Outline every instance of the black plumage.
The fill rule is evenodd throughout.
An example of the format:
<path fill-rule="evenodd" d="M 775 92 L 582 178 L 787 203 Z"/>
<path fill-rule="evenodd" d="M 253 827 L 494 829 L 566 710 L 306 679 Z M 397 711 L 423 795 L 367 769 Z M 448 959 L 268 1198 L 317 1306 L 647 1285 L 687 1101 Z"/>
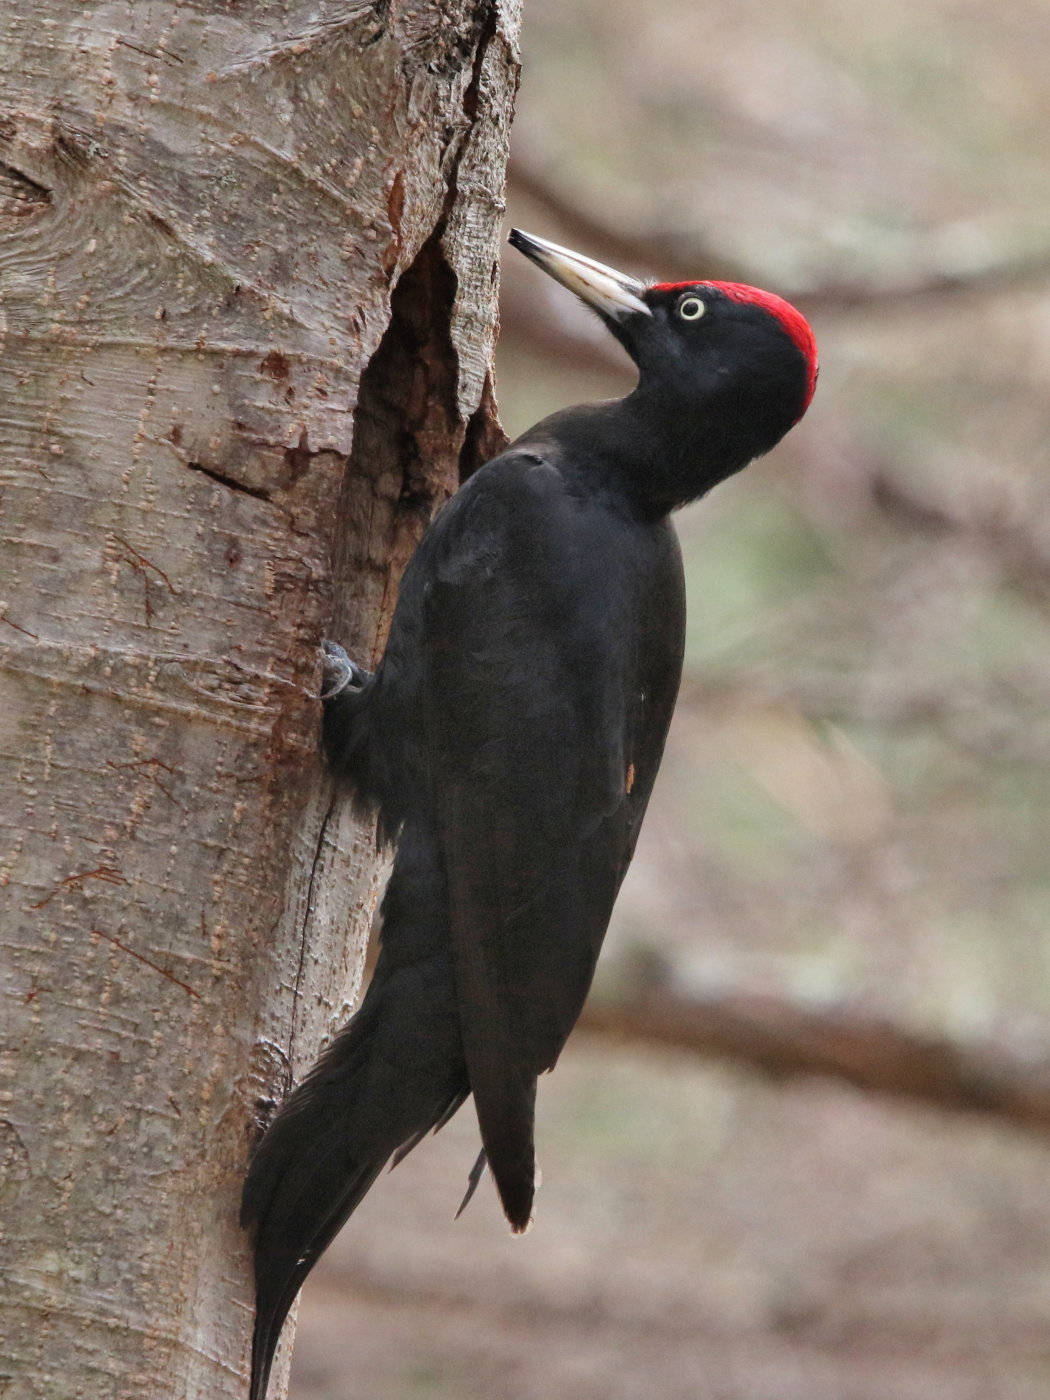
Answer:
<path fill-rule="evenodd" d="M 380 956 L 362 1007 L 278 1113 L 253 1159 L 244 1194 L 242 1220 L 255 1228 L 257 1311 L 251 1396 L 262 1400 L 283 1319 L 310 1269 L 378 1175 L 473 1095 L 486 1159 L 513 1231 L 530 1223 L 534 1191 L 534 1115 L 537 1075 L 553 1067 L 583 1005 L 620 883 L 628 867 L 658 768 L 681 674 L 685 614 L 681 561 L 669 514 L 770 449 L 806 410 L 816 378 L 815 347 L 803 317 L 779 298 L 731 283 L 643 284 L 536 238 L 514 233 L 512 243 L 593 307 L 639 365 L 639 386 L 623 400 L 567 409 L 541 422 L 473 476 L 431 525 L 405 573 L 387 648 L 374 675 L 364 672 L 328 644 L 324 736 L 329 763 L 378 814 L 380 832 L 398 844 L 383 906 Z"/>

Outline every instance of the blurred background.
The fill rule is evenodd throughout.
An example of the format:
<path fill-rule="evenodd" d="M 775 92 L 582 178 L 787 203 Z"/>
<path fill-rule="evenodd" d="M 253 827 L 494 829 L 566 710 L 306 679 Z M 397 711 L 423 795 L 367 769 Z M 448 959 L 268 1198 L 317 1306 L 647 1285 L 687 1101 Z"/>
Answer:
<path fill-rule="evenodd" d="M 509 1239 L 487 1181 L 460 1222 L 451 1221 L 478 1142 L 469 1110 L 378 1185 L 306 1288 L 294 1366 L 294 1400 L 1044 1400 L 1050 1392 L 1050 500 L 1050 9 L 1044 0 L 780 0 L 526 0 L 525 59 L 509 192 L 510 221 L 639 275 L 752 281 L 793 298 L 812 320 L 822 352 L 821 386 L 806 420 L 775 453 L 679 516 L 691 603 L 686 679 L 655 799 L 614 922 L 589 1015 L 539 1096 L 539 1156 L 546 1180 L 532 1233 Z M 572 298 L 508 252 L 497 383 L 503 422 L 512 435 L 557 406 L 622 392 L 632 383 L 619 350 Z"/>

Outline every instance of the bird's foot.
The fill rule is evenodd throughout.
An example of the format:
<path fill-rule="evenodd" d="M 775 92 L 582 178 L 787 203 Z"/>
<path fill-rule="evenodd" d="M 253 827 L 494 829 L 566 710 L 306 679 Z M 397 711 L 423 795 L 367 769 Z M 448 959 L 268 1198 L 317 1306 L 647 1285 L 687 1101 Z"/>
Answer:
<path fill-rule="evenodd" d="M 359 692 L 371 681 L 372 673 L 365 670 L 350 658 L 344 648 L 338 644 L 325 639 L 322 643 L 322 687 L 319 698 L 325 702 L 349 690 Z"/>

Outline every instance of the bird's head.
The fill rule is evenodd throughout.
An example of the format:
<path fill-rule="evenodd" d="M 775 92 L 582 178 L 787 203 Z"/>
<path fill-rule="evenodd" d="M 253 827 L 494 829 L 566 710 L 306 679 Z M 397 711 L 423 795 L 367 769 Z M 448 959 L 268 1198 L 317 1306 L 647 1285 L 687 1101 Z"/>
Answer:
<path fill-rule="evenodd" d="M 774 294 L 741 284 L 713 281 L 647 284 L 550 242 L 513 229 L 509 242 L 593 309 L 634 360 L 640 373 L 636 396 L 679 421 L 682 436 L 695 436 L 712 459 L 720 457 L 724 476 L 767 451 L 801 418 L 813 397 L 818 371 L 816 344 L 807 320 L 792 305 Z"/>

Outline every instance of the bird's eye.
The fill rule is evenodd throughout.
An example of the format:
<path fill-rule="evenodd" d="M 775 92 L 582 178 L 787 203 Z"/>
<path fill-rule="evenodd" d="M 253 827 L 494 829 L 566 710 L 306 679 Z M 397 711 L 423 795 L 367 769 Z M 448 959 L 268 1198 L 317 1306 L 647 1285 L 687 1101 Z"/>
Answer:
<path fill-rule="evenodd" d="M 683 299 L 677 309 L 677 314 L 683 319 L 689 321 L 699 320 L 704 314 L 706 309 L 705 303 L 699 297 L 691 296 Z"/>

